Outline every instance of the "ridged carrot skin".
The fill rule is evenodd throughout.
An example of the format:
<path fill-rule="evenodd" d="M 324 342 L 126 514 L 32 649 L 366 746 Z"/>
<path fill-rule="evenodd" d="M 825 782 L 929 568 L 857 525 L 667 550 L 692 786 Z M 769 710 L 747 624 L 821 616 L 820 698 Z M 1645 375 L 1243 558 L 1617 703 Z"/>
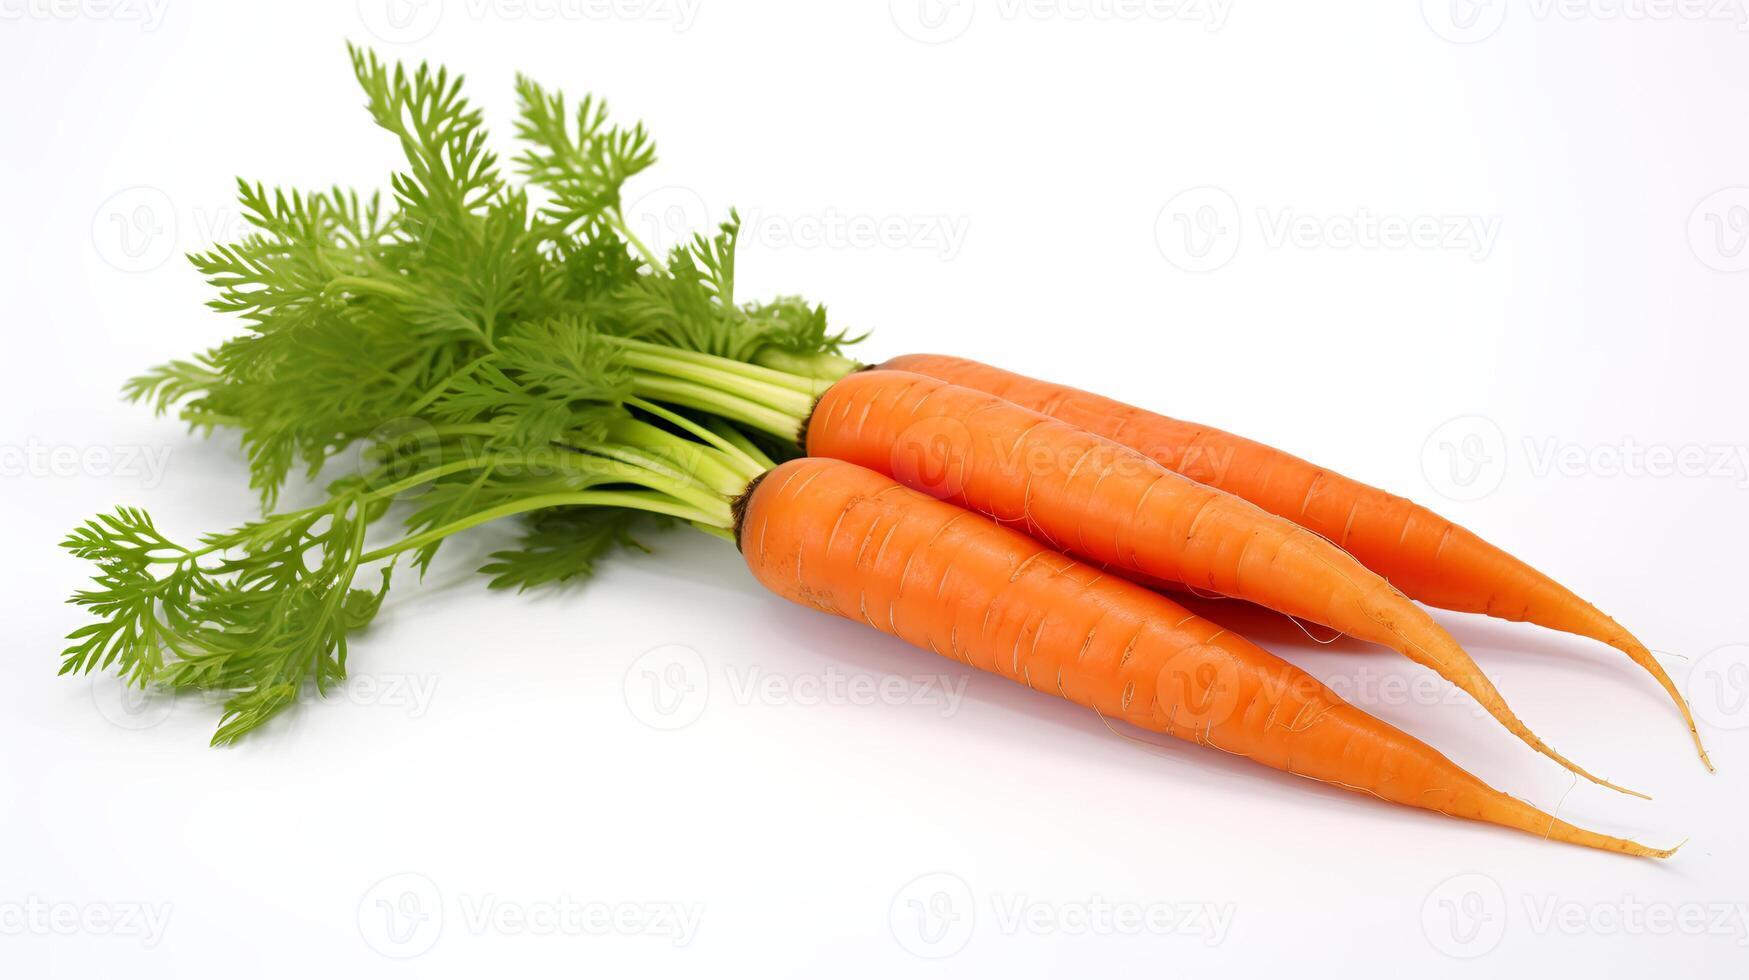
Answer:
<path fill-rule="evenodd" d="M 1625 653 L 1661 685 L 1679 709 L 1703 761 L 1711 768 L 1689 707 L 1666 671 L 1640 641 L 1608 615 L 1546 575 L 1466 529 L 1415 502 L 1343 476 L 1282 451 L 1212 427 L 1177 420 L 1078 389 L 1033 379 L 974 361 L 939 355 L 920 354 L 896 357 L 883 365 L 983 391 L 1129 446 L 1182 475 L 1233 494 L 1328 538 L 1410 597 L 1436 607 L 1529 623 L 1601 641 Z"/>
<path fill-rule="evenodd" d="M 908 372 L 873 370 L 847 375 L 820 397 L 805 433 L 807 454 L 845 460 L 887 474 L 902 483 L 1020 528 L 1050 545 L 1112 570 L 1125 570 L 1243 599 L 1394 648 L 1466 691 L 1518 738 L 1580 775 L 1620 790 L 1567 760 L 1532 734 L 1465 651 L 1421 609 L 1329 541 L 1236 497 L 1178 475 L 1127 447 L 984 392 Z"/>
<path fill-rule="evenodd" d="M 1577 828 L 1488 786 L 1429 746 L 1350 705 L 1306 673 L 1159 595 L 1058 553 L 1019 532 L 899 484 L 868 469 L 832 459 L 806 458 L 788 462 L 767 473 L 744 498 L 737 537 L 747 565 L 764 586 L 793 602 L 872 626 L 917 646 L 1093 709 L 1103 716 L 1239 755 L 1266 766 L 1409 806 L 1518 829 L 1543 837 L 1630 855 L 1664 857 L 1671 852 Z"/>

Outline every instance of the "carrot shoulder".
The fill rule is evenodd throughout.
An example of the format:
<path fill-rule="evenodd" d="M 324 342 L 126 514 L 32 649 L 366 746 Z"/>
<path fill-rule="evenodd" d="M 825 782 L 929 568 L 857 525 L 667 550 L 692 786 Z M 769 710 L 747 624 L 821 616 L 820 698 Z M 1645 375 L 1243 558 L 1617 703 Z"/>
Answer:
<path fill-rule="evenodd" d="M 1662 857 L 1671 852 L 1577 828 L 1484 784 L 1434 749 L 1345 702 L 1311 676 L 1159 595 L 1049 549 L 1029 537 L 856 465 L 809 457 L 785 463 L 763 477 L 746 496 L 737 537 L 747 565 L 765 586 L 791 601 L 872 626 L 919 647 L 1091 708 L 1103 716 L 1246 757 L 1257 763 L 1398 803 L 1618 853 Z"/>
<path fill-rule="evenodd" d="M 922 353 L 894 358 L 882 367 L 913 372 L 984 391 L 1129 446 L 1180 474 L 1231 493 L 1330 539 L 1410 597 L 1436 607 L 1522 621 L 1600 641 L 1623 652 L 1657 681 L 1679 709 L 1703 761 L 1711 768 L 1688 705 L 1670 677 L 1643 643 L 1608 615 L 1546 575 L 1470 531 L 1414 502 L 1333 472 L 1282 451 L 1215 428 L 1178 420 L 1078 389 L 1034 379 L 970 360 Z"/>
<path fill-rule="evenodd" d="M 1173 473 L 1127 447 L 986 393 L 906 372 L 875 370 L 845 376 L 820 398 L 806 430 L 807 451 L 876 469 L 912 486 L 1024 530 L 1047 543 L 1104 567 L 1176 582 L 1250 601 L 1394 648 L 1466 691 L 1518 738 L 1573 771 L 1603 785 L 1621 789 L 1568 761 L 1529 730 L 1465 651 L 1420 608 L 1330 542 L 1243 500 Z"/>

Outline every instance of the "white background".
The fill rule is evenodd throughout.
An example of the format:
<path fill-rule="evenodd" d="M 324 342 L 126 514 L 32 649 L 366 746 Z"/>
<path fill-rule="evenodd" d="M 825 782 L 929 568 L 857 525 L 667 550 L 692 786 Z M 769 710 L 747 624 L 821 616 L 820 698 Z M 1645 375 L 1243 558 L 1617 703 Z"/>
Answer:
<path fill-rule="evenodd" d="M 1742 833 L 1749 759 L 1749 644 L 1743 315 L 1749 292 L 1749 45 L 1740 5 L 1285 3 L 1020 5 L 1012 0 L 551 5 L 463 0 L 405 5 L 0 0 L 5 387 L 0 389 L 6 648 L 0 671 L 0 970 L 10 976 L 683 975 L 717 967 L 854 975 L 1100 972 L 1397 975 L 1738 975 L 1749 956 L 1749 847 Z M 252 515 L 236 445 L 196 440 L 115 394 L 128 374 L 231 333 L 180 254 L 234 234 L 233 176 L 293 186 L 385 185 L 395 149 L 362 112 L 341 45 L 346 37 L 462 70 L 507 150 L 515 70 L 649 124 L 663 159 L 630 190 L 635 221 L 704 220 L 738 204 L 746 221 L 743 294 L 798 292 L 828 302 L 837 323 L 876 330 L 865 359 L 924 349 L 969 354 L 1254 436 L 1433 505 L 1549 571 L 1638 631 L 1690 690 L 1720 771 L 1706 775 L 1661 692 L 1607 647 L 1530 628 L 1441 614 L 1534 728 L 1573 758 L 1657 797 L 1643 804 L 1573 780 L 1405 662 L 1383 650 L 1311 643 L 1290 622 L 1213 603 L 1202 607 L 1503 787 L 1584 826 L 1687 847 L 1669 863 L 1637 862 L 1380 804 L 1193 747 L 1126 740 L 1084 711 L 763 595 L 727 545 L 679 530 L 580 588 L 523 596 L 488 594 L 470 568 L 499 538 L 456 545 L 423 587 L 404 577 L 352 660 L 357 680 L 335 703 L 303 706 L 234 750 L 209 750 L 213 704 L 125 700 L 111 681 L 55 677 L 60 638 L 85 616 L 62 602 L 86 572 L 54 544 L 77 520 L 119 503 L 145 506 L 184 538 Z M 1180 916 L 1156 930 L 1078 916 L 1099 904 Z M 614 912 L 618 925 L 545 919 L 567 902 Z M 1413 227 L 1437 233 L 1410 243 L 1369 233 Z"/>

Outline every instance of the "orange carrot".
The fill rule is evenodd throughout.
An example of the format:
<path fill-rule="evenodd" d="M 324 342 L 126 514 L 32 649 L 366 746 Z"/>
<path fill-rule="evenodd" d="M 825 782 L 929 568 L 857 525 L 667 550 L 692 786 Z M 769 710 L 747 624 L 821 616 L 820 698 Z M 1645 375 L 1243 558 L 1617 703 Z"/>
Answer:
<path fill-rule="evenodd" d="M 808 454 L 834 457 L 886 473 L 901 482 L 1025 530 L 1037 538 L 1108 568 L 1130 571 L 1250 601 L 1392 647 L 1466 691 L 1517 737 L 1574 772 L 1605 786 L 1621 789 L 1568 761 L 1529 730 L 1465 651 L 1420 608 L 1330 542 L 1243 500 L 1181 476 L 1127 447 L 986 393 L 908 372 L 873 370 L 847 375 L 822 394 L 805 430 Z"/>
<path fill-rule="evenodd" d="M 910 355 L 891 359 L 883 367 L 928 375 L 950 383 L 984 391 L 1129 446 L 1188 478 L 1222 489 L 1328 538 L 1410 597 L 1433 606 L 1533 624 L 1597 640 L 1622 651 L 1657 680 L 1679 709 L 1702 759 L 1711 768 L 1688 704 L 1650 650 L 1616 621 L 1557 582 L 1466 529 L 1420 505 L 1320 467 L 1292 455 L 1218 429 L 1162 416 L 1095 394 L 1018 375 L 973 361 L 937 355 Z"/>
<path fill-rule="evenodd" d="M 1308 674 L 1147 589 L 1102 573 L 1021 534 L 860 467 L 830 459 L 804 457 L 764 474 L 742 499 L 736 536 L 750 570 L 766 587 L 791 601 L 873 626 L 915 645 L 1093 709 L 1103 716 L 1245 757 L 1263 765 L 1397 803 L 1525 831 L 1542 837 L 1637 856 L 1666 857 L 1672 852 L 1580 829 L 1492 788 L 1425 744 L 1347 703 Z"/>

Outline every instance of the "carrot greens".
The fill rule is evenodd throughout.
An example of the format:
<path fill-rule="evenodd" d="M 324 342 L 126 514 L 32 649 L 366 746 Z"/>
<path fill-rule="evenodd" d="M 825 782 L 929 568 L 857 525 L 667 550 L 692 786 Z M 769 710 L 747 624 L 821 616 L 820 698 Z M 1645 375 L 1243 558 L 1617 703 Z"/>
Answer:
<path fill-rule="evenodd" d="M 203 429 L 240 432 L 254 488 L 270 512 L 293 473 L 334 476 L 322 501 L 179 545 L 142 510 L 124 508 L 92 519 L 69 535 L 63 546 L 98 566 L 92 586 L 72 598 L 100 618 L 72 633 L 61 672 L 114 670 L 131 683 L 227 695 L 215 743 L 233 742 L 292 704 L 306 683 L 323 692 L 346 676 L 348 639 L 374 618 L 398 565 L 423 574 L 446 538 L 500 518 L 521 517 L 522 537 L 483 566 L 494 588 L 523 588 L 583 578 L 614 548 L 637 545 L 640 524 L 681 521 L 729 537 L 732 499 L 774 462 L 768 449 L 788 445 L 824 382 L 748 363 L 765 349 L 793 358 L 831 357 L 848 338 L 827 331 L 824 309 L 791 297 L 738 305 L 734 285 L 737 219 L 659 256 L 630 232 L 622 210 L 622 185 L 654 162 L 654 147 L 642 127 L 617 128 L 599 101 L 567 102 L 526 78 L 518 80 L 521 185 L 506 177 L 458 78 L 425 66 L 410 70 L 353 47 L 351 63 L 375 123 L 395 137 L 406 159 L 387 200 L 346 190 L 287 192 L 240 180 L 238 190 L 248 235 L 190 258 L 217 294 L 208 305 L 244 320 L 245 332 L 191 359 L 173 361 L 128 382 L 124 393 Z M 390 512 L 400 514 L 401 535 L 379 542 Z"/>

